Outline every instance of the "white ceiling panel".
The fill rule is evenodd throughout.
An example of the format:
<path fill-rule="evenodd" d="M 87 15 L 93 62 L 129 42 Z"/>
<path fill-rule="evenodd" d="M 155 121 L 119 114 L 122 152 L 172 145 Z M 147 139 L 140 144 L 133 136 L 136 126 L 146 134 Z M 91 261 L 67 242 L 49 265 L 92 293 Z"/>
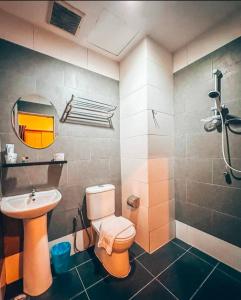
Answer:
<path fill-rule="evenodd" d="M 90 33 L 88 37 L 88 42 L 114 55 L 118 56 L 122 51 L 131 41 L 136 35 L 137 31 L 133 29 L 129 26 L 119 17 L 110 12 L 105 9 L 102 12 L 95 26 Z"/>
<path fill-rule="evenodd" d="M 73 6 L 83 12 L 85 16 L 75 37 L 48 23 L 47 19 L 50 1 L 0 1 L 0 8 L 23 19 L 36 24 L 41 27 L 89 48 L 107 56 L 115 60 L 121 60 L 124 55 L 143 37 L 147 35 L 151 36 L 156 42 L 166 47 L 169 51 L 174 52 L 227 18 L 232 18 L 232 14 L 238 13 L 241 9 L 241 1 L 65 1 Z"/>

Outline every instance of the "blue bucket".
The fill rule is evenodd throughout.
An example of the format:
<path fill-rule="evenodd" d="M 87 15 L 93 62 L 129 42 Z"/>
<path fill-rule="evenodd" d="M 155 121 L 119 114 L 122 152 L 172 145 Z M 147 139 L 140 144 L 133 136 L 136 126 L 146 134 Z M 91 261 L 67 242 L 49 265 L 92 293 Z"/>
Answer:
<path fill-rule="evenodd" d="M 54 269 L 54 270 L 56 274 L 60 274 L 68 271 L 70 258 L 71 244 L 68 242 L 62 242 L 55 245 L 51 248 L 51 256 Z"/>

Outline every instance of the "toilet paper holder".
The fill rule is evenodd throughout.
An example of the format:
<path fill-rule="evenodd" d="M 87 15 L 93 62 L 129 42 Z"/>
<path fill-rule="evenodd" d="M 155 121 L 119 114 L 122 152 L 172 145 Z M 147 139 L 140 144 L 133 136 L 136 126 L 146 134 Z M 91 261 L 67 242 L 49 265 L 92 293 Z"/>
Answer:
<path fill-rule="evenodd" d="M 127 205 L 128 205 L 133 208 L 138 208 L 140 203 L 140 198 L 134 195 L 130 195 L 127 199 Z"/>

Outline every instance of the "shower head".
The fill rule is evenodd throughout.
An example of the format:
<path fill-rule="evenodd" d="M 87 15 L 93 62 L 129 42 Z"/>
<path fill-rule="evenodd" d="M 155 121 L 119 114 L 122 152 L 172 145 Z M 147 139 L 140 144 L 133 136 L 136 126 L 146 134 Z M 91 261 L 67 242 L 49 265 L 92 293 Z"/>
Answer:
<path fill-rule="evenodd" d="M 220 92 L 216 90 L 212 90 L 214 91 L 210 91 L 208 95 L 209 97 L 213 99 L 216 98 L 220 97 Z"/>
<path fill-rule="evenodd" d="M 210 91 L 208 95 L 210 98 L 215 100 L 215 109 L 220 112 L 221 112 L 222 108 L 221 105 L 221 101 L 220 96 L 221 98 L 221 93 L 217 90 L 213 90 L 211 91 Z"/>

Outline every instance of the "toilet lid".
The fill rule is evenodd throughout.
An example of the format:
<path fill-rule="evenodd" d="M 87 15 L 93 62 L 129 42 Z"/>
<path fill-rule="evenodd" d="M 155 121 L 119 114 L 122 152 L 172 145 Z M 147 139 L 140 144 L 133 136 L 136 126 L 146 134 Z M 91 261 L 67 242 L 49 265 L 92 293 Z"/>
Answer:
<path fill-rule="evenodd" d="M 118 235 L 117 235 L 116 239 L 121 239 L 121 240 L 125 239 L 129 239 L 129 238 L 134 236 L 136 234 L 136 230 L 135 230 L 134 226 L 132 226 L 123 231 Z M 92 225 L 98 234 L 100 232 L 100 228 L 102 223 L 108 220 L 109 221 L 111 219 L 115 219 L 116 222 L 118 222 L 118 218 L 117 217 L 112 215 L 98 220 L 92 221 Z"/>

